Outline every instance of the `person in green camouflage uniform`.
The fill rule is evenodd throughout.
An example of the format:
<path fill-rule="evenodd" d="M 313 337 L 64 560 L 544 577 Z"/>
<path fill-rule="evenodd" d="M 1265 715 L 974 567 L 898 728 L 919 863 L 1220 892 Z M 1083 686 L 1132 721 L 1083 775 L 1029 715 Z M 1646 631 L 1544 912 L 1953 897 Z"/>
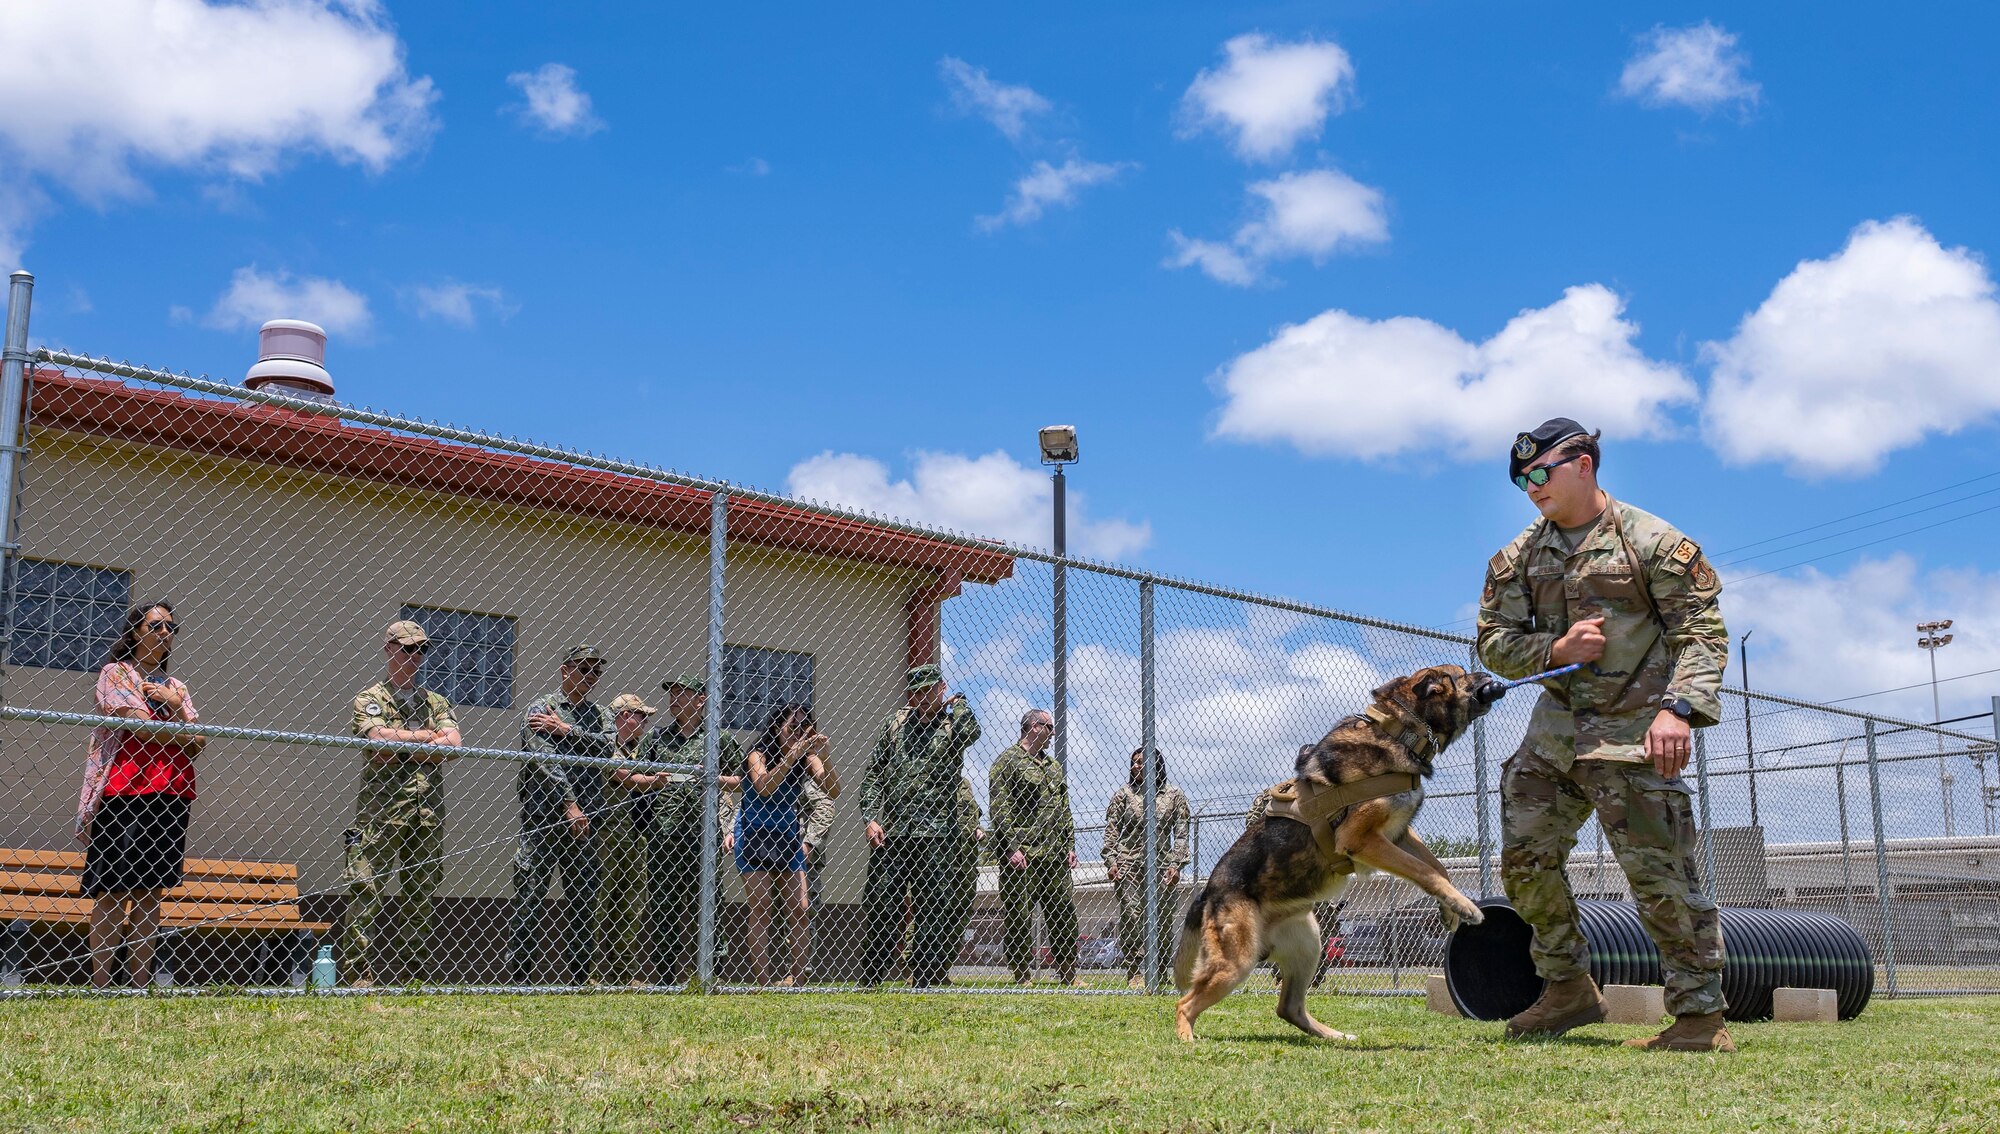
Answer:
<path fill-rule="evenodd" d="M 946 700 L 943 679 L 937 665 L 919 665 L 906 673 L 907 707 L 893 714 L 878 740 L 861 789 L 860 809 L 873 850 L 864 902 L 869 919 L 869 951 L 861 981 L 866 987 L 880 984 L 894 960 L 906 893 L 913 906 L 911 984 L 924 988 L 942 981 L 957 943 L 953 938 L 954 885 L 952 845 L 960 824 L 956 799 L 966 750 L 980 737 L 980 726 L 962 694 Z"/>
<path fill-rule="evenodd" d="M 1119 904 L 1119 941 L 1128 974 L 1128 987 L 1145 988 L 1145 835 L 1143 785 L 1144 768 L 1138 748 L 1131 755 L 1129 783 L 1114 791 L 1106 811 L 1102 858 Z M 1173 953 L 1177 941 L 1175 888 L 1189 859 L 1191 809 L 1182 790 L 1168 782 L 1163 755 L 1155 749 L 1155 790 L 1156 859 L 1159 875 L 1157 903 L 1157 974 L 1159 983 L 1170 987 Z"/>
<path fill-rule="evenodd" d="M 536 948 L 550 886 L 560 876 L 564 896 L 561 935 L 566 983 L 581 985 L 590 979 L 595 942 L 592 924 L 598 880 L 597 862 L 591 841 L 594 830 L 606 822 L 603 767 L 557 761 L 525 760 L 519 771 L 520 837 L 513 873 L 514 899 L 510 920 L 509 974 L 517 985 L 534 981 Z M 520 746 L 528 752 L 608 758 L 616 751 L 616 735 L 609 711 L 587 698 L 607 663 L 596 647 L 584 645 L 567 650 L 559 669 L 560 691 L 534 699 L 525 710 Z"/>
<path fill-rule="evenodd" d="M 1717 601 L 1721 584 L 1697 545 L 1667 522 L 1609 497 L 1597 486 L 1598 441 L 1570 419 L 1558 418 L 1516 438 L 1510 472 L 1543 514 L 1489 562 L 1478 615 L 1478 655 L 1495 674 L 1512 679 L 1578 662 L 1586 669 L 1544 684 L 1522 743 L 1502 772 L 1502 875 L 1509 898 L 1534 931 L 1532 957 L 1547 986 L 1535 1005 L 1509 1022 L 1508 1035 L 1555 1035 L 1604 1017 L 1601 997 L 1588 975 L 1589 951 L 1564 869 L 1578 830 L 1593 810 L 1630 883 L 1640 917 L 1662 956 L 1667 1010 L 1677 1018 L 1668 1032 L 1633 1045 L 1688 1050 L 1734 1050 L 1721 1018 L 1723 947 L 1714 900 L 1700 877 L 1690 789 L 1681 777 L 1690 753 L 1691 729 L 1716 724 L 1729 640 Z"/>
<path fill-rule="evenodd" d="M 430 980 L 429 950 L 434 894 L 441 880 L 444 824 L 442 766 L 458 754 L 442 750 L 434 754 L 370 752 L 361 773 L 355 826 L 346 830 L 343 880 L 349 894 L 339 954 L 344 981 L 363 988 L 374 983 L 369 949 L 386 882 L 400 875 L 404 939 L 412 978 Z M 375 741 L 421 743 L 452 749 L 461 743 L 453 707 L 446 697 L 418 686 L 417 675 L 429 641 L 424 629 L 413 621 L 397 621 L 386 629 L 384 648 L 387 659 L 387 679 L 363 690 L 352 702 L 353 734 Z"/>
<path fill-rule="evenodd" d="M 1072 874 L 1076 862 L 1074 818 L 1071 811 L 1065 769 L 1046 751 L 1054 730 L 1050 712 L 1033 708 L 1023 716 L 1020 739 L 997 757 L 989 774 L 989 799 L 999 867 L 999 887 L 1003 913 L 1004 956 L 1017 984 L 1033 983 L 1033 915 L 1038 906 L 1060 982 L 1071 985 L 1077 984 L 1077 923 Z"/>
<path fill-rule="evenodd" d="M 699 673 L 689 673 L 661 682 L 668 697 L 668 718 L 648 731 L 639 745 L 638 758 L 647 763 L 691 765 L 694 769 L 630 775 L 635 786 L 649 793 L 652 815 L 647 854 L 649 884 L 648 925 L 657 983 L 680 985 L 692 977 L 696 957 L 701 879 L 703 784 L 700 769 L 705 760 L 706 681 Z M 734 824 L 731 794 L 740 787 L 745 770 L 745 755 L 735 738 L 725 730 L 718 736 L 718 840 Z"/>
<path fill-rule="evenodd" d="M 640 973 L 640 939 L 647 903 L 646 835 L 651 826 L 651 800 L 631 782 L 630 768 L 602 769 L 604 803 L 603 818 L 593 835 L 598 875 L 594 919 L 598 936 L 591 979 L 605 985 L 638 984 Z M 609 704 L 615 730 L 615 758 L 637 761 L 637 749 L 655 709 L 636 694 L 617 695 Z"/>

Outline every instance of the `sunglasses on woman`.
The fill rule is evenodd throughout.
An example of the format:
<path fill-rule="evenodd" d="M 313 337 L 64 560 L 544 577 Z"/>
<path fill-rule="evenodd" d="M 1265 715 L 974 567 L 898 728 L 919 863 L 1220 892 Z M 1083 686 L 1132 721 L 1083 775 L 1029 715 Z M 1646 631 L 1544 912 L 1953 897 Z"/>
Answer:
<path fill-rule="evenodd" d="M 1579 459 L 1586 454 L 1576 453 L 1550 464 L 1531 469 L 1513 478 L 1518 488 L 1525 492 L 1530 486 L 1542 486 L 1547 484 L 1554 469 Z"/>
<path fill-rule="evenodd" d="M 174 635 L 179 630 L 176 622 L 165 620 L 148 620 L 145 624 L 146 629 L 153 632 L 161 632 Z"/>

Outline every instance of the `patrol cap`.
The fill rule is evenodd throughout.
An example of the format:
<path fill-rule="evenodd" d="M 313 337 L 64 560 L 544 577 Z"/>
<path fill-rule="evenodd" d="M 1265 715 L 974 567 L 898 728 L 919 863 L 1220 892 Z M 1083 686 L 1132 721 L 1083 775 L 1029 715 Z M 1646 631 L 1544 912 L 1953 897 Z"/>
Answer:
<path fill-rule="evenodd" d="M 629 711 L 635 712 L 645 715 L 651 715 L 657 712 L 656 708 L 646 703 L 636 694 L 626 693 L 613 698 L 609 704 L 609 709 L 613 714 Z"/>
<path fill-rule="evenodd" d="M 385 644 L 391 643 L 404 646 L 428 645 L 429 639 L 421 624 L 410 620 L 399 620 L 388 625 L 385 634 Z"/>
<path fill-rule="evenodd" d="M 562 664 L 567 665 L 586 663 L 595 663 L 600 667 L 606 664 L 608 660 L 594 645 L 577 645 L 570 648 L 563 656 Z"/>
<path fill-rule="evenodd" d="M 1577 422 L 1564 416 L 1548 420 L 1532 431 L 1518 434 L 1510 452 L 1509 479 L 1520 476 L 1527 466 L 1562 442 L 1574 436 L 1584 435 L 1588 432 Z"/>
<path fill-rule="evenodd" d="M 909 668 L 906 677 L 906 689 L 911 693 L 943 682 L 941 670 L 937 664 L 925 664 Z"/>
<path fill-rule="evenodd" d="M 693 672 L 688 672 L 662 682 L 661 689 L 670 692 L 678 688 L 699 694 L 706 694 L 706 681 L 704 676 Z"/>

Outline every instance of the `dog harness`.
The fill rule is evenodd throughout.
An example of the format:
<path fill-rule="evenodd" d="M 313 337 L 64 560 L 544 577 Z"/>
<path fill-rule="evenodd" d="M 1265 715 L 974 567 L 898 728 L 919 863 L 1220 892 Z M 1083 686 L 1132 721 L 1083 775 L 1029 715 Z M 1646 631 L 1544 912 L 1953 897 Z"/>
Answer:
<path fill-rule="evenodd" d="M 1328 784 L 1300 777 L 1272 787 L 1266 815 L 1283 817 L 1302 823 L 1311 831 L 1322 860 L 1337 869 L 1349 859 L 1337 849 L 1335 831 L 1354 805 L 1419 789 L 1420 775 L 1391 771 L 1340 784 Z M 1382 736 L 1407 748 L 1426 768 L 1438 749 L 1436 734 L 1426 723 L 1394 707 L 1376 703 L 1361 714 Z"/>

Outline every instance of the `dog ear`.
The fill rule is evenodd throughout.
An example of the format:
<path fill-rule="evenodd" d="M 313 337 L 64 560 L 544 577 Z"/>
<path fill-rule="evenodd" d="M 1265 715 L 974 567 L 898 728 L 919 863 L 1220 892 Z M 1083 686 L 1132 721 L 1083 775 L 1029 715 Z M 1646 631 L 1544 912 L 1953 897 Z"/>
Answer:
<path fill-rule="evenodd" d="M 1412 676 L 1398 676 L 1371 691 L 1371 697 L 1377 701 L 1395 701 L 1404 696 L 1409 695 Z"/>

